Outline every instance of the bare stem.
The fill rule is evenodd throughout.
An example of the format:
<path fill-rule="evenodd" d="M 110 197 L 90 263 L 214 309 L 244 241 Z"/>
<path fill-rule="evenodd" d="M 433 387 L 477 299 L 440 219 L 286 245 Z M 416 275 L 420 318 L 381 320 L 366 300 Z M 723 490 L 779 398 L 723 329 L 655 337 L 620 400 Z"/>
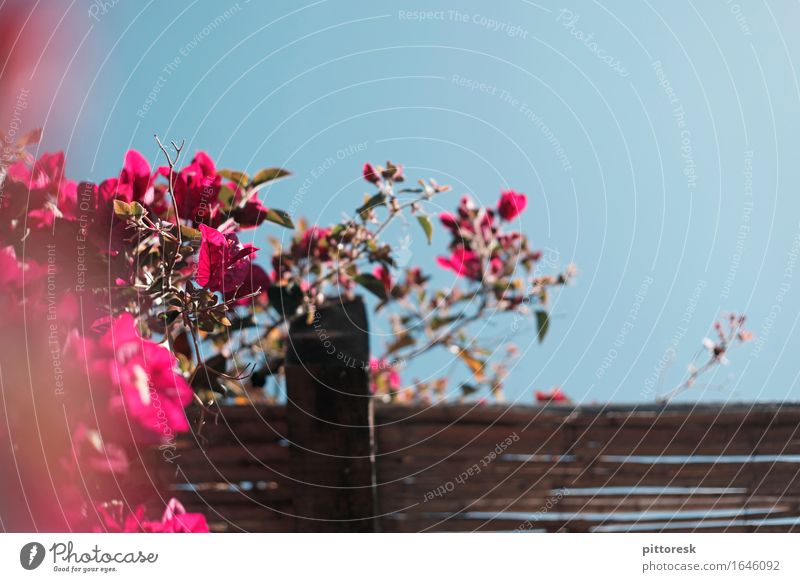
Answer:
<path fill-rule="evenodd" d="M 172 203 L 175 216 L 177 231 L 177 237 L 180 245 L 181 243 L 180 220 L 176 198 L 174 192 L 174 169 L 178 163 L 185 144 L 185 139 L 181 141 L 180 147 L 173 141 L 170 142 L 175 152 L 175 157 L 173 159 L 159 138 L 157 134 L 154 135 L 159 147 L 166 157 L 169 169 L 168 190 Z"/>
<path fill-rule="evenodd" d="M 672 399 L 694 386 L 697 380 L 708 371 L 718 365 L 734 341 L 742 326 L 742 321 L 738 319 L 736 325 L 731 327 L 729 333 L 722 341 L 720 345 L 722 349 L 718 353 L 714 352 L 710 355 L 709 360 L 699 367 L 692 369 L 686 379 L 669 393 L 658 399 L 658 403 L 669 404 Z"/>

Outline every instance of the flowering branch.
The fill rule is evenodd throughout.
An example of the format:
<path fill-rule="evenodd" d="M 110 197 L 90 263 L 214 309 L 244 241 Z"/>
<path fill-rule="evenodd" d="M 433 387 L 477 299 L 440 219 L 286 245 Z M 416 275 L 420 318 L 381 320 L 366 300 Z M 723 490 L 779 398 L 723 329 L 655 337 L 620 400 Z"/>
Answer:
<path fill-rule="evenodd" d="M 720 320 L 713 323 L 718 339 L 704 338 L 702 343 L 705 351 L 708 355 L 707 359 L 702 365 L 698 366 L 693 362 L 688 365 L 688 377 L 669 393 L 658 400 L 660 403 L 667 404 L 680 394 L 693 387 L 701 376 L 718 366 L 728 364 L 727 354 L 734 343 L 742 343 L 752 340 L 753 334 L 743 328 L 747 316 L 730 313 L 727 317 L 727 328 Z"/>
<path fill-rule="evenodd" d="M 200 151 L 181 168 L 185 143 L 170 142 L 172 151 L 155 137 L 167 165 L 153 169 L 137 151 L 127 151 L 121 173 L 98 184 L 70 182 L 64 175 L 64 154 L 46 154 L 36 161 L 22 145 L 2 176 L 4 197 L 0 198 L 0 270 L 6 278 L 0 289 L 0 304 L 8 314 L 24 313 L 30 325 L 11 316 L 0 323 L 3 356 L 44 337 L 47 355 L 55 344 L 69 364 L 59 377 L 70 388 L 68 438 L 55 439 L 44 446 L 74 479 L 74 511 L 69 528 L 86 529 L 200 531 L 206 522 L 171 502 L 160 523 L 144 520 L 144 508 L 126 511 L 116 501 L 117 490 L 99 487 L 89 499 L 80 492 L 86 466 L 114 479 L 128 468 L 128 459 L 142 443 L 166 446 L 190 427 L 184 409 L 194 400 L 205 413 L 220 397 L 249 400 L 261 393 L 269 377 L 281 378 L 289 326 L 300 317 L 312 320 L 320 305 L 335 299 L 353 299 L 361 289 L 374 296 L 375 314 L 388 316 L 396 333 L 382 358 L 366 362 L 376 398 L 398 402 L 424 398 L 430 393 L 444 398 L 446 378 L 416 383 L 404 389 L 396 368 L 440 346 L 450 351 L 471 372 L 461 391 L 465 397 L 485 387 L 498 398 L 516 349 L 507 347 L 503 361 L 489 361 L 491 353 L 470 327 L 500 313 L 535 314 L 541 340 L 550 322 L 544 310 L 550 288 L 568 283 L 573 271 L 542 277 L 535 268 L 541 254 L 530 250 L 526 236 L 508 229 L 527 204 L 525 195 L 504 191 L 496 208 L 480 208 L 464 196 L 456 215 L 441 215 L 440 221 L 450 236 L 449 257 L 440 257 L 437 264 L 467 284 L 439 290 L 418 266 L 400 271 L 395 249 L 382 240 L 394 220 L 416 221 L 431 245 L 435 226 L 425 209 L 431 199 L 450 190 L 429 179 L 407 188 L 401 165 L 364 166 L 363 177 L 374 189 L 350 215 L 330 227 L 295 225 L 287 212 L 266 206 L 261 198 L 270 184 L 290 174 L 282 168 L 265 168 L 250 176 L 244 171 L 217 169 L 211 157 Z M 268 223 L 296 231 L 286 245 L 273 240 L 270 263 L 256 261 L 261 249 L 239 239 L 242 233 Z M 52 247 L 59 251 L 57 295 L 35 292 L 47 287 Z M 9 434 L 26 434 L 24 403 L 12 402 L 14 428 Z M 54 332 L 48 310 L 57 308 L 59 319 Z M 19 381 L 47 386 L 47 377 Z M 48 419 L 47 426 L 62 426 L 63 418 Z M 90 514 L 102 522 L 100 526 L 85 524 Z M 130 434 L 119 434 L 120 425 L 130 426 Z M 29 336 L 16 337 L 23 328 Z"/>

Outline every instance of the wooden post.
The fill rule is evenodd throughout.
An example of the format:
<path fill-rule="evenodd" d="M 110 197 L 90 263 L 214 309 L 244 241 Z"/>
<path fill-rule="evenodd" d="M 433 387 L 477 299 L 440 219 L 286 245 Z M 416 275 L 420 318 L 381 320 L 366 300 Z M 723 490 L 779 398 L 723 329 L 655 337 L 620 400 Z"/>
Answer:
<path fill-rule="evenodd" d="M 290 329 L 286 368 L 287 388 L 287 412 L 293 504 L 297 531 L 312 532 L 370 532 L 376 530 L 375 468 L 373 404 L 369 389 L 369 341 L 366 310 L 361 298 L 348 302 L 333 302 L 320 308 L 311 323 L 304 320 L 293 323 Z"/>

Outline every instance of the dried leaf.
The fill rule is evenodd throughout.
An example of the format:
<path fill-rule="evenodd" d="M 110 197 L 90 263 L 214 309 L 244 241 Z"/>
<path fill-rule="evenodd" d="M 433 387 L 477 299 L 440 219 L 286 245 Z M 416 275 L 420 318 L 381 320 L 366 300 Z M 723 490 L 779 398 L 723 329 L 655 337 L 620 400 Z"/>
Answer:
<path fill-rule="evenodd" d="M 470 369 L 473 374 L 476 381 L 480 382 L 484 381 L 485 377 L 484 373 L 485 363 L 472 355 L 468 350 L 460 350 L 458 355 Z"/>
<path fill-rule="evenodd" d="M 396 340 L 387 346 L 387 355 L 395 352 L 403 348 L 412 346 L 416 344 L 416 341 L 409 333 L 403 334 Z"/>
<path fill-rule="evenodd" d="M 17 142 L 17 146 L 24 147 L 30 145 L 34 145 L 39 143 L 41 139 L 43 130 L 40 128 L 26 132 Z"/>

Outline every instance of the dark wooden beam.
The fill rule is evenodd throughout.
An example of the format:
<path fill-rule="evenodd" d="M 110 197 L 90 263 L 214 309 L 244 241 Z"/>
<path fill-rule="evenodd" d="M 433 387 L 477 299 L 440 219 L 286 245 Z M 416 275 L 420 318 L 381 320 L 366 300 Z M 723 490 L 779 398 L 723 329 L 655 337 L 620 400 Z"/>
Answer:
<path fill-rule="evenodd" d="M 347 303 L 334 303 L 321 307 L 312 321 L 298 321 L 291 326 L 287 354 L 287 415 L 294 512 L 297 532 L 375 532 L 375 468 L 373 406 L 369 388 L 369 341 L 366 310 L 362 301 L 358 299 Z"/>

